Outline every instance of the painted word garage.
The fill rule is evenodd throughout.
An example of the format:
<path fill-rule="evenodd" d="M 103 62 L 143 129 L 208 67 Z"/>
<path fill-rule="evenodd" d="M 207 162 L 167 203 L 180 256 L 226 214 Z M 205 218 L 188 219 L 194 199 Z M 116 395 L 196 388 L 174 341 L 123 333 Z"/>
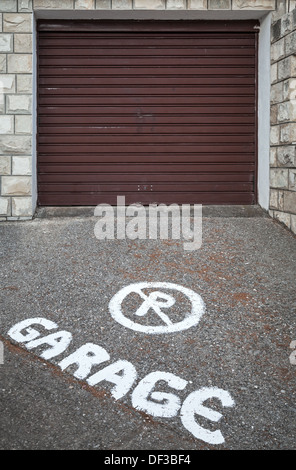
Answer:
<path fill-rule="evenodd" d="M 92 372 L 93 367 L 111 360 L 109 353 L 103 347 L 90 342 L 81 346 L 69 355 L 65 357 L 58 363 L 58 367 L 64 371 L 71 366 L 72 375 L 80 380 L 85 380 L 91 387 L 105 381 L 113 384 L 111 395 L 116 400 L 120 399 L 130 393 L 131 402 L 133 407 L 154 417 L 169 418 L 175 417 L 179 414 L 183 426 L 196 438 L 213 445 L 224 443 L 224 438 L 220 430 L 211 431 L 201 426 L 195 416 L 199 416 L 216 423 L 223 417 L 221 413 L 206 406 L 204 402 L 212 398 L 218 399 L 223 407 L 234 407 L 234 401 L 229 393 L 221 388 L 213 387 L 205 387 L 191 392 L 182 403 L 177 394 L 153 390 L 158 382 L 165 382 L 167 386 L 177 392 L 185 389 L 189 382 L 172 373 L 163 371 L 154 371 L 149 373 L 143 378 L 138 381 L 138 372 L 130 361 L 120 359 L 93 373 Z M 45 360 L 50 360 L 64 353 L 72 341 L 72 333 L 60 329 L 56 323 L 43 317 L 36 317 L 23 320 L 16 324 L 9 330 L 8 335 L 13 341 L 23 344 L 26 349 L 31 350 L 38 347 L 38 355 Z M 50 331 L 57 330 L 44 336 L 40 331 Z"/>

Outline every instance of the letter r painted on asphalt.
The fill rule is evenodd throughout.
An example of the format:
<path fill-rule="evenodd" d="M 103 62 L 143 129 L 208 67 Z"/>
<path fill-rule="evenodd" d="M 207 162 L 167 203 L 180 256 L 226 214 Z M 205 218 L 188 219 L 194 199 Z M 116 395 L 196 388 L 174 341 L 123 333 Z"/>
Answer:
<path fill-rule="evenodd" d="M 109 310 L 113 319 L 123 326 L 132 330 L 142 332 L 148 334 L 158 334 L 180 332 L 198 324 L 205 310 L 205 305 L 201 296 L 190 289 L 184 287 L 173 283 L 163 282 L 139 282 L 124 287 L 114 295 L 109 303 Z M 177 297 L 176 292 L 185 296 L 190 304 L 190 308 L 183 310 L 183 319 L 174 323 L 170 317 L 170 309 L 176 302 Z M 133 319 L 126 316 L 122 307 L 123 301 L 131 294 L 137 294 L 143 302 L 141 304 L 134 313 Z M 159 317 L 161 324 L 153 325 L 147 325 L 138 323 L 137 319 L 145 316 L 150 309 Z M 148 294 L 143 291 L 147 289 L 154 290 Z M 170 294 L 162 291 L 169 290 Z"/>
<path fill-rule="evenodd" d="M 145 299 L 142 304 L 134 314 L 138 316 L 145 316 L 151 307 L 157 315 L 161 318 L 166 325 L 172 325 L 172 323 L 167 315 L 162 312 L 161 308 L 168 308 L 174 305 L 175 301 L 174 297 L 164 293 L 158 291 L 154 291 L 147 296 L 141 292 L 141 296 Z"/>

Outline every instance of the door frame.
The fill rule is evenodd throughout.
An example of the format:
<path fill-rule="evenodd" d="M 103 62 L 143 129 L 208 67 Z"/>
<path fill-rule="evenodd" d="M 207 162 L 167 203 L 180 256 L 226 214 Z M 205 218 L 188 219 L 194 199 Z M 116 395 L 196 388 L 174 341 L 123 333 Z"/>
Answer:
<path fill-rule="evenodd" d="M 125 19 L 134 20 L 181 20 L 186 19 L 191 21 L 196 20 L 228 20 L 237 20 L 258 19 L 260 23 L 258 38 L 257 53 L 257 106 L 256 167 L 256 201 L 263 209 L 268 210 L 269 204 L 269 162 L 270 140 L 270 56 L 271 12 L 253 11 L 197 11 L 167 11 L 154 10 L 144 11 L 127 10 L 85 11 L 77 11 L 72 12 L 51 10 L 47 11 L 39 10 L 34 12 L 33 41 L 33 144 L 33 154 L 32 197 L 33 207 L 35 211 L 37 204 L 37 92 L 37 78 L 38 74 L 37 53 L 37 20 L 41 19 L 50 20 L 78 20 L 101 19 L 120 20 Z"/>

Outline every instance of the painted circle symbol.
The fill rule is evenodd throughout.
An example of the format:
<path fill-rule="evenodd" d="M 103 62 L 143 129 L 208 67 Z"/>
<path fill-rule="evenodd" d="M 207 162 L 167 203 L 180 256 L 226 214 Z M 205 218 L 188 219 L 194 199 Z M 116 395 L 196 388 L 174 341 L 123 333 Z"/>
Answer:
<path fill-rule="evenodd" d="M 161 282 L 141 282 L 128 285 L 114 295 L 109 304 L 109 310 L 113 319 L 123 326 L 132 330 L 149 334 L 157 334 L 172 333 L 188 329 L 198 324 L 205 310 L 205 305 L 202 297 L 190 289 L 173 283 Z M 141 305 L 133 314 L 137 317 L 142 317 L 146 315 L 151 308 L 159 318 L 162 324 L 154 326 L 141 324 L 125 316 L 122 310 L 122 303 L 131 293 L 136 293 L 141 297 L 143 301 Z M 183 320 L 174 323 L 170 318 L 169 313 L 169 309 L 175 304 L 176 300 L 173 295 L 167 293 L 167 291 L 180 292 L 189 299 L 191 306 L 191 310 L 185 312 Z M 148 295 L 143 292 L 144 289 L 152 289 L 152 292 Z"/>

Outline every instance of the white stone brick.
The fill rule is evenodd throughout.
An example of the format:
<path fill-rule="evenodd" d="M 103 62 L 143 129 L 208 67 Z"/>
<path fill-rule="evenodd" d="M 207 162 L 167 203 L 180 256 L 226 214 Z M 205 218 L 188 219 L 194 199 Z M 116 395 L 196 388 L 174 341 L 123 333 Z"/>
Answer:
<path fill-rule="evenodd" d="M 296 75 L 296 56 L 292 55 L 282 60 L 278 63 L 278 79 L 280 80 L 287 79 Z"/>
<path fill-rule="evenodd" d="M 10 114 L 31 114 L 32 103 L 32 99 L 31 95 L 8 95 L 7 98 L 7 113 Z"/>
<path fill-rule="evenodd" d="M 285 51 L 287 55 L 296 53 L 296 31 L 294 31 L 286 36 L 285 41 Z"/>
<path fill-rule="evenodd" d="M 2 13 L 0 13 L 0 32 L 2 32 Z"/>
<path fill-rule="evenodd" d="M 31 12 L 32 10 L 32 0 L 18 0 L 18 12 Z"/>
<path fill-rule="evenodd" d="M 163 0 L 134 0 L 134 8 L 137 9 L 149 9 L 153 10 L 160 9 L 164 9 L 165 7 L 165 1 Z"/>
<path fill-rule="evenodd" d="M 270 199 L 269 208 L 272 209 L 278 209 L 278 191 L 273 189 L 271 189 L 270 192 Z"/>
<path fill-rule="evenodd" d="M 285 14 L 281 19 L 281 35 L 284 36 L 290 32 L 292 31 L 292 19 L 291 15 L 287 14 Z"/>
<path fill-rule="evenodd" d="M 30 115 L 16 115 L 15 118 L 15 133 L 18 134 L 32 134 L 32 116 Z"/>
<path fill-rule="evenodd" d="M 112 9 L 132 9 L 132 0 L 113 0 L 112 3 Z"/>
<path fill-rule="evenodd" d="M 32 201 L 31 197 L 12 197 L 12 216 L 21 217 L 29 217 L 33 215 L 32 212 Z"/>
<path fill-rule="evenodd" d="M 167 0 L 167 9 L 186 9 L 186 0 Z"/>
<path fill-rule="evenodd" d="M 291 190 L 289 191 L 285 191 L 284 194 L 284 211 L 290 213 L 296 214 L 296 192 Z"/>
<path fill-rule="evenodd" d="M 296 100 L 290 100 L 292 101 L 287 101 L 280 104 L 279 103 L 278 112 L 278 120 L 279 122 L 288 121 L 296 121 Z M 296 122 L 295 125 L 296 127 Z"/>
<path fill-rule="evenodd" d="M 279 144 L 280 136 L 280 127 L 278 126 L 271 126 L 270 133 L 270 143 L 271 145 L 275 145 Z"/>
<path fill-rule="evenodd" d="M 95 0 L 75 0 L 75 9 L 82 9 L 91 10 L 95 8 Z"/>
<path fill-rule="evenodd" d="M 31 154 L 32 147 L 31 144 L 31 136 L 4 135 L 0 135 L 0 155 L 27 155 Z"/>
<path fill-rule="evenodd" d="M 13 75 L 4 74 L 0 75 L 0 94 L 3 93 L 14 93 L 15 91 L 15 76 Z"/>
<path fill-rule="evenodd" d="M 30 13 L 20 13 L 16 14 L 12 13 L 4 13 L 3 16 L 3 31 L 6 32 L 24 32 L 31 33 L 32 31 L 32 14 Z"/>
<path fill-rule="evenodd" d="M 31 73 L 32 71 L 32 54 L 8 54 L 7 64 L 8 72 L 9 73 Z"/>
<path fill-rule="evenodd" d="M 283 82 L 279 82 L 281 83 L 277 83 L 271 86 L 271 92 L 270 99 L 272 104 L 274 104 L 279 103 L 283 101 Z"/>
<path fill-rule="evenodd" d="M 284 58 L 285 56 L 285 41 L 284 39 L 280 39 L 271 45 L 271 61 L 274 62 L 279 61 L 279 60 Z"/>
<path fill-rule="evenodd" d="M 5 115 L 1 116 L 0 117 L 0 134 L 13 134 L 14 132 L 14 120 L 13 116 Z"/>
<path fill-rule="evenodd" d="M 271 65 L 271 84 L 273 84 L 277 82 L 277 63 L 275 63 Z"/>
<path fill-rule="evenodd" d="M 282 17 L 286 12 L 287 11 L 286 8 L 287 5 L 286 0 L 277 0 L 277 5 L 276 3 L 277 8 L 276 9 L 272 14 L 272 21 L 274 22 Z"/>
<path fill-rule="evenodd" d="M 295 167 L 296 165 L 296 149 L 295 145 L 284 145 L 277 148 L 277 163 L 279 167 Z"/>
<path fill-rule="evenodd" d="M 31 177 L 27 176 L 2 176 L 2 195 L 5 196 L 18 196 L 16 195 L 23 196 L 21 195 L 27 196 L 31 194 Z"/>
<path fill-rule="evenodd" d="M 111 7 L 111 0 L 96 0 L 96 9 L 110 9 Z"/>
<path fill-rule="evenodd" d="M 14 52 L 19 53 L 32 53 L 32 34 L 29 34 L 26 33 L 22 34 L 15 34 L 14 37 Z"/>
<path fill-rule="evenodd" d="M 0 54 L 0 73 L 6 73 L 6 54 Z"/>
<path fill-rule="evenodd" d="M 291 143 L 296 141 L 296 127 L 295 123 L 287 123 L 289 124 L 284 124 L 281 126 L 280 137 L 280 142 L 283 143 Z"/>
<path fill-rule="evenodd" d="M 277 120 L 277 111 L 278 105 L 276 104 L 272 104 L 270 110 L 270 124 L 272 125 L 276 125 L 278 123 Z"/>
<path fill-rule="evenodd" d="M 284 195 L 285 191 L 278 191 L 278 209 L 280 210 L 284 210 Z"/>
<path fill-rule="evenodd" d="M 5 105 L 4 94 L 0 93 L 0 114 L 4 114 L 5 112 Z"/>
<path fill-rule="evenodd" d="M 286 169 L 270 169 L 270 185 L 272 188 L 287 189 L 288 189 L 288 170 Z"/>
<path fill-rule="evenodd" d="M 0 214 L 3 216 L 9 216 L 10 214 L 10 198 L 2 197 L 0 197 Z"/>
<path fill-rule="evenodd" d="M 233 10 L 239 10 L 243 9 L 250 10 L 254 10 L 258 9 L 263 10 L 275 10 L 276 6 L 275 4 L 275 0 L 233 0 L 233 7 L 232 5 Z"/>
<path fill-rule="evenodd" d="M 34 0 L 34 10 L 41 9 L 51 9 L 55 10 L 62 9 L 73 9 L 74 7 L 74 0 Z"/>
<path fill-rule="evenodd" d="M 296 215 L 291 214 L 291 227 L 290 225 L 291 230 L 295 235 L 296 233 Z"/>
<path fill-rule="evenodd" d="M 16 12 L 17 10 L 17 0 L 2 0 L 1 5 L 1 11 L 6 12 Z"/>
<path fill-rule="evenodd" d="M 296 169 L 290 169 L 289 172 L 289 190 L 296 191 Z M 296 212 L 296 205 L 295 207 L 295 214 Z"/>
<path fill-rule="evenodd" d="M 32 166 L 31 162 L 32 162 L 31 156 L 13 156 L 12 159 L 12 175 L 31 175 L 32 173 Z"/>
<path fill-rule="evenodd" d="M 285 225 L 289 228 L 291 223 L 290 214 L 289 214 L 282 212 L 278 211 L 274 211 L 273 216 L 274 214 L 274 218 Z"/>
<path fill-rule="evenodd" d="M 296 98 L 296 78 L 292 78 L 285 81 L 284 82 L 283 95 L 283 99 L 286 100 L 295 100 Z"/>
<path fill-rule="evenodd" d="M 0 52 L 2 53 L 13 52 L 13 35 L 9 33 L 1 33 L 0 36 Z"/>
<path fill-rule="evenodd" d="M 290 0 L 289 5 L 289 12 L 293 11 L 296 7 L 296 0 Z"/>
<path fill-rule="evenodd" d="M 18 75 L 17 76 L 17 92 L 25 94 L 26 93 L 32 93 L 32 75 L 27 74 L 25 75 L 20 74 Z"/>
<path fill-rule="evenodd" d="M 271 41 L 273 42 L 278 40 L 282 37 L 281 30 L 281 19 L 279 19 L 274 23 L 272 23 L 271 32 Z"/>
<path fill-rule="evenodd" d="M 207 10 L 207 0 L 188 0 L 188 9 L 206 10 Z"/>
<path fill-rule="evenodd" d="M 279 166 L 277 164 L 277 147 L 271 147 L 270 150 L 270 167 L 275 167 Z"/>
<path fill-rule="evenodd" d="M 0 156 L 0 175 L 10 175 L 11 173 L 11 157 L 9 156 Z"/>
<path fill-rule="evenodd" d="M 289 120 L 289 107 L 290 103 L 288 102 L 284 102 L 278 105 L 278 112 L 277 116 L 278 122 L 290 121 Z"/>
<path fill-rule="evenodd" d="M 229 0 L 209 0 L 208 2 L 208 6 L 209 10 L 226 9 L 231 9 L 231 1 Z"/>

